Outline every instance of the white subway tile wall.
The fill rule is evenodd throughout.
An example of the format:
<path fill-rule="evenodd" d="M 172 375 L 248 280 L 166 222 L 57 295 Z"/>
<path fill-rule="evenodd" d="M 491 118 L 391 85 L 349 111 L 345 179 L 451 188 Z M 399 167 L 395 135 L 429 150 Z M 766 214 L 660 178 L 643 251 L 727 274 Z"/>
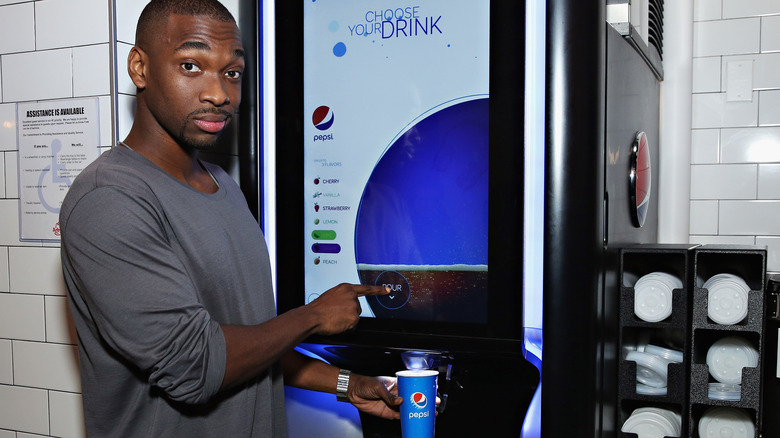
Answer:
<path fill-rule="evenodd" d="M 140 14 L 146 3 L 145 1 L 119 0 L 116 3 L 116 15 L 123 18 L 116 20 L 116 29 L 117 41 L 133 45 L 135 38 L 135 33 L 137 20 L 136 19 Z M 126 60 L 126 57 L 117 56 L 120 64 L 122 60 Z M 126 19 L 123 17 L 135 17 L 131 19 Z"/>
<path fill-rule="evenodd" d="M 76 346 L 51 343 L 13 341 L 14 384 L 27 387 L 45 388 L 69 392 L 81 392 L 81 387 L 78 366 Z"/>
<path fill-rule="evenodd" d="M 99 103 L 100 131 L 100 144 L 104 147 L 110 147 L 114 143 L 112 131 L 112 127 L 114 123 L 113 111 L 110 96 L 98 96 Z"/>
<path fill-rule="evenodd" d="M 7 199 L 13 199 L 18 198 L 18 153 L 15 151 L 5 152 L 5 177 L 6 175 L 5 184 L 6 188 L 5 190 Z M 0 221 L 4 221 L 5 218 L 0 218 Z M 0 244 L 2 244 L 2 240 L 0 238 Z"/>
<path fill-rule="evenodd" d="M 0 293 L 0 338 L 9 339 L 16 339 L 45 342 L 45 316 L 44 297 L 40 296 L 12 293 Z"/>
<path fill-rule="evenodd" d="M 763 164 L 759 166 L 757 198 L 769 200 L 776 199 L 780 199 L 780 164 Z"/>
<path fill-rule="evenodd" d="M 71 324 L 70 311 L 66 297 L 62 296 L 44 296 L 45 314 L 46 341 L 54 343 L 71 344 L 75 345 L 77 342 L 77 336 L 74 325 Z"/>
<path fill-rule="evenodd" d="M 36 41 L 36 50 L 41 50 L 80 46 L 108 42 L 109 38 L 109 1 L 83 0 L 53 1 L 35 1 Z M 73 20 L 65 17 L 74 17 L 74 12 L 77 12 L 78 25 L 74 26 Z"/>
<path fill-rule="evenodd" d="M 6 151 L 15 150 L 17 146 L 16 143 L 16 121 L 15 104 L 0 104 L 0 151 Z"/>
<path fill-rule="evenodd" d="M 723 56 L 723 68 L 721 77 L 726 78 L 726 67 L 729 62 L 743 60 L 754 61 L 753 68 L 753 90 L 764 90 L 780 88 L 780 77 L 777 73 L 780 68 L 780 53 L 760 53 L 762 54 L 749 55 Z M 725 78 L 720 89 L 725 90 Z"/>
<path fill-rule="evenodd" d="M 750 101 L 743 101 L 731 102 L 727 101 L 725 92 L 720 93 L 706 93 L 694 94 L 692 97 L 692 125 L 693 129 L 728 127 L 741 127 L 756 126 L 758 121 L 758 112 L 759 108 L 757 96 L 758 91 L 753 93 L 753 99 Z"/>
<path fill-rule="evenodd" d="M 745 200 L 721 200 L 719 208 L 719 232 L 726 235 L 769 236 L 780 236 L 780 223 L 777 219 L 780 215 L 780 201 L 772 200 L 749 201 Z"/>
<path fill-rule="evenodd" d="M 780 89 L 776 90 L 759 91 L 759 126 L 780 126 Z"/>
<path fill-rule="evenodd" d="M 762 17 L 761 44 L 761 53 L 780 51 L 780 15 Z"/>
<path fill-rule="evenodd" d="M 125 59 L 134 39 L 135 23 L 146 2 L 137 0 L 0 0 L 0 438 L 85 437 L 75 329 L 71 320 L 61 270 L 59 245 L 47 242 L 19 240 L 19 207 L 16 105 L 25 102 L 98 96 L 99 106 L 100 146 L 103 150 L 114 143 L 114 136 L 125 136 L 131 125 L 135 110 L 135 89 L 126 72 Z M 109 7 L 115 1 L 117 17 L 117 75 L 119 81 L 115 116 L 111 94 L 111 52 Z M 225 6 L 238 17 L 238 0 L 225 0 Z"/>
<path fill-rule="evenodd" d="M 691 168 L 691 181 L 708 181 L 708 183 L 691 185 L 691 199 L 718 199 L 724 197 L 731 199 L 756 199 L 756 185 L 757 165 L 753 164 L 727 165 L 713 164 L 715 165 L 699 165 Z"/>
<path fill-rule="evenodd" d="M 110 80 L 111 76 L 110 67 L 110 63 L 109 44 L 100 44 L 73 48 L 73 94 L 77 97 L 103 95 L 110 95 Z"/>
<path fill-rule="evenodd" d="M 721 89 L 721 70 L 721 57 L 701 57 L 693 60 L 693 93 L 719 92 Z"/>
<path fill-rule="evenodd" d="M 722 10 L 724 19 L 759 16 L 771 14 L 780 14 L 780 4 L 775 0 L 723 0 Z"/>
<path fill-rule="evenodd" d="M 701 129 L 693 131 L 692 136 L 691 162 L 695 164 L 718 163 L 720 152 L 720 130 L 716 129 Z"/>
<path fill-rule="evenodd" d="M 6 190 L 5 187 L 5 154 L 1 153 L 0 154 L 0 199 L 5 197 Z"/>
<path fill-rule="evenodd" d="M 753 162 L 757 163 L 780 162 L 780 128 L 772 127 L 750 127 L 731 129 L 725 128 L 721 130 L 721 136 L 722 140 L 721 149 L 721 163 L 740 163 Z M 698 131 L 699 130 L 694 130 L 694 134 Z"/>
<path fill-rule="evenodd" d="M 731 55 L 751 53 L 758 53 L 760 49 L 760 18 L 751 18 L 724 20 L 701 21 L 694 24 L 694 36 L 693 57 L 698 57 Z"/>
<path fill-rule="evenodd" d="M 3 97 L 3 102 L 16 102 L 68 98 L 73 97 L 72 48 L 61 49 L 2 55 Z"/>
<path fill-rule="evenodd" d="M 698 235 L 690 237 L 690 243 L 696 244 L 735 245 L 755 245 L 755 238 L 748 236 L 738 236 L 716 235 L 709 236 L 707 235 Z"/>
<path fill-rule="evenodd" d="M 5 429 L 44 435 L 49 435 L 49 390 L 18 386 L 0 385 L 0 425 Z"/>
<path fill-rule="evenodd" d="M 761 236 L 756 238 L 755 245 L 763 246 L 767 247 L 768 251 L 768 266 L 780 266 L 780 237 L 773 237 Z"/>
<path fill-rule="evenodd" d="M 0 292 L 9 292 L 10 288 L 9 273 L 7 268 L 8 264 L 8 247 L 0 246 Z"/>
<path fill-rule="evenodd" d="M 691 201 L 690 206 L 690 229 L 692 234 L 716 235 L 718 231 L 718 201 Z"/>
<path fill-rule="evenodd" d="M 10 287 L 12 291 L 22 293 L 46 295 L 66 295 L 65 287 L 61 269 L 60 252 L 58 247 L 50 248 L 26 247 L 10 247 L 9 252 L 9 259 Z M 48 266 L 46 270 L 42 271 L 39 266 Z"/>
<path fill-rule="evenodd" d="M 765 246 L 768 250 L 767 268 L 771 273 L 780 272 L 780 0 L 694 0 L 693 94 L 692 99 L 690 243 L 733 243 Z M 752 92 L 751 101 L 733 101 L 728 99 L 729 86 L 728 67 L 733 62 L 746 62 L 752 64 Z"/>
<path fill-rule="evenodd" d="M 50 404 L 50 419 L 51 435 L 59 437 L 80 437 L 85 436 L 83 417 L 83 412 L 81 396 L 79 393 L 51 391 L 49 392 Z"/>
<path fill-rule="evenodd" d="M 44 436 L 85 437 L 75 333 L 68 308 L 61 271 L 58 244 L 19 240 L 18 150 L 16 128 L 16 104 L 25 102 L 97 96 L 100 102 L 101 145 L 112 144 L 111 71 L 108 0 L 33 1 L 0 1 L 0 438 Z"/>
<path fill-rule="evenodd" d="M 722 0 L 694 0 L 694 21 L 716 20 L 722 18 Z"/>
<path fill-rule="evenodd" d="M 9 385 L 13 384 L 13 373 L 12 352 L 11 341 L 6 339 L 0 339 L 0 385 Z"/>
<path fill-rule="evenodd" d="M 35 19 L 34 4 L 30 2 L 3 7 L 3 12 L 0 16 L 0 53 L 10 53 L 31 51 L 35 50 L 35 30 L 34 21 Z"/>

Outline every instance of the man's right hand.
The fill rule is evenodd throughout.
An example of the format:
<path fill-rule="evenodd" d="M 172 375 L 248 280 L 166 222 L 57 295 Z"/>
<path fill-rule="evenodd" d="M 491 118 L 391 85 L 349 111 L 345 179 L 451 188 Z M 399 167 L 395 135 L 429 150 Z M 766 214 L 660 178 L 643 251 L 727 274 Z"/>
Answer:
<path fill-rule="evenodd" d="M 384 295 L 390 293 L 389 288 L 381 286 L 358 285 L 343 283 L 330 289 L 304 307 L 315 313 L 318 323 L 315 329 L 316 333 L 324 335 L 335 334 L 354 329 L 358 323 L 361 310 L 358 298 L 362 296 L 375 295 Z"/>
<path fill-rule="evenodd" d="M 386 287 L 346 284 L 341 284 L 329 290 L 307 305 L 296 308 L 258 325 L 221 325 L 226 345 L 226 367 L 223 388 L 227 388 L 255 377 L 309 336 L 313 334 L 330 335 L 356 328 L 361 310 L 358 298 L 362 296 L 387 294 L 391 291 Z"/>

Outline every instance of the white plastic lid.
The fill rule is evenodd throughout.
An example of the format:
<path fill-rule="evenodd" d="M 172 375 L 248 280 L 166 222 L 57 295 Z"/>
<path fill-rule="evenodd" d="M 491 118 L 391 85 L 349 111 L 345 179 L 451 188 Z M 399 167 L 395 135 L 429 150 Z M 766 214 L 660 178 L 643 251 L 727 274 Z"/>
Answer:
<path fill-rule="evenodd" d="M 713 400 L 736 401 L 741 400 L 741 385 L 737 384 L 732 384 L 712 382 L 708 384 L 708 398 Z"/>
<path fill-rule="evenodd" d="M 642 277 L 645 278 L 655 278 L 660 279 L 666 283 L 673 288 L 682 288 L 683 285 L 681 280 L 677 277 L 669 273 L 658 271 L 660 272 L 652 272 Z"/>
<path fill-rule="evenodd" d="M 715 407 L 707 410 L 698 423 L 699 437 L 708 437 L 749 438 L 753 438 L 755 434 L 755 427 L 751 418 L 744 410 L 738 408 L 724 407 Z"/>
<path fill-rule="evenodd" d="M 655 278 L 646 278 L 647 276 L 640 279 L 635 286 L 634 291 L 634 313 L 641 319 L 647 322 L 658 322 L 667 318 L 672 312 L 672 291 L 673 287 L 661 279 Z"/>
<path fill-rule="evenodd" d="M 748 292 L 736 282 L 729 280 L 723 279 L 712 283 L 708 290 L 708 317 L 716 323 L 724 325 L 731 325 L 736 324 L 744 320 L 748 313 Z"/>
<path fill-rule="evenodd" d="M 683 352 L 678 350 L 669 349 L 651 344 L 647 344 L 644 349 L 644 352 L 658 356 L 673 362 L 683 363 Z"/>
<path fill-rule="evenodd" d="M 635 409 L 632 413 L 632 415 L 637 415 L 641 413 L 647 412 L 664 417 L 664 418 L 673 428 L 675 434 L 670 436 L 680 436 L 682 429 L 682 417 L 678 412 L 668 409 L 657 407 L 643 407 Z"/>
<path fill-rule="evenodd" d="M 667 386 L 661 387 L 654 387 L 646 385 L 641 383 L 636 383 L 636 393 L 640 395 L 663 396 L 667 395 Z"/>
<path fill-rule="evenodd" d="M 680 436 L 680 428 L 673 423 L 667 416 L 654 412 L 638 412 L 634 411 L 624 423 L 621 428 L 621 431 L 627 433 L 635 433 L 641 438 L 654 438 L 675 437 Z"/>
<path fill-rule="evenodd" d="M 706 281 L 704 282 L 703 287 L 708 288 L 715 282 L 723 280 L 727 280 L 737 282 L 744 291 L 749 291 L 750 289 L 746 282 L 740 277 L 734 274 L 725 273 L 721 273 L 711 277 Z"/>
<path fill-rule="evenodd" d="M 636 362 L 637 366 L 637 381 L 645 385 L 659 388 L 667 386 L 668 370 L 669 361 L 660 357 L 645 352 L 631 351 L 626 355 L 626 360 Z"/>
<path fill-rule="evenodd" d="M 758 352 L 753 345 L 743 338 L 736 336 L 728 336 L 717 341 L 709 348 L 706 359 L 710 374 L 719 382 L 724 383 L 738 384 L 741 383 L 743 368 L 753 368 L 757 366 L 758 362 Z"/>

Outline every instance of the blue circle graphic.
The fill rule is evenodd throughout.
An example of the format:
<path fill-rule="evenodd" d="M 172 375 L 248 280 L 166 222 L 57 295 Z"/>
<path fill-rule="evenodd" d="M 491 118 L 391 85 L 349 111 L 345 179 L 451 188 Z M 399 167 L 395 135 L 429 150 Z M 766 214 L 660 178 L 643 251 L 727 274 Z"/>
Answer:
<path fill-rule="evenodd" d="M 358 210 L 355 234 L 356 261 L 360 264 L 446 265 L 458 264 L 488 265 L 488 204 L 489 172 L 488 98 L 479 98 L 450 106 L 434 113 L 421 120 L 402 135 L 387 149 L 374 168 L 365 187 Z"/>
<path fill-rule="evenodd" d="M 343 42 L 339 42 L 333 46 L 333 54 L 337 57 L 341 57 L 345 55 L 347 49 L 345 44 Z"/>

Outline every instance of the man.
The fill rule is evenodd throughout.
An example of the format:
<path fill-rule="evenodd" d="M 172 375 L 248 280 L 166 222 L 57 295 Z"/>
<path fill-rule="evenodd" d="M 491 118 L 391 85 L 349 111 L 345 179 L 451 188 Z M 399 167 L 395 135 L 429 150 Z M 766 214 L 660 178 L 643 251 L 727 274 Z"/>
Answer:
<path fill-rule="evenodd" d="M 137 28 L 136 43 L 128 57 L 128 71 L 137 88 L 137 112 L 129 136 L 85 169 L 72 185 L 61 209 L 62 260 L 71 308 L 77 330 L 87 432 L 89 436 L 197 437 L 277 437 L 286 435 L 281 373 L 286 384 L 333 393 L 346 388 L 346 397 L 359 409 L 386 418 L 397 418 L 400 401 L 390 380 L 340 373 L 339 369 L 296 353 L 292 348 L 311 334 L 334 334 L 353 328 L 359 319 L 358 296 L 388 293 L 380 287 L 339 284 L 308 305 L 276 317 L 268 256 L 262 235 L 234 181 L 219 167 L 198 160 L 199 151 L 210 149 L 233 117 L 240 100 L 244 58 L 239 31 L 230 13 L 216 0 L 154 0 L 143 10 Z"/>

